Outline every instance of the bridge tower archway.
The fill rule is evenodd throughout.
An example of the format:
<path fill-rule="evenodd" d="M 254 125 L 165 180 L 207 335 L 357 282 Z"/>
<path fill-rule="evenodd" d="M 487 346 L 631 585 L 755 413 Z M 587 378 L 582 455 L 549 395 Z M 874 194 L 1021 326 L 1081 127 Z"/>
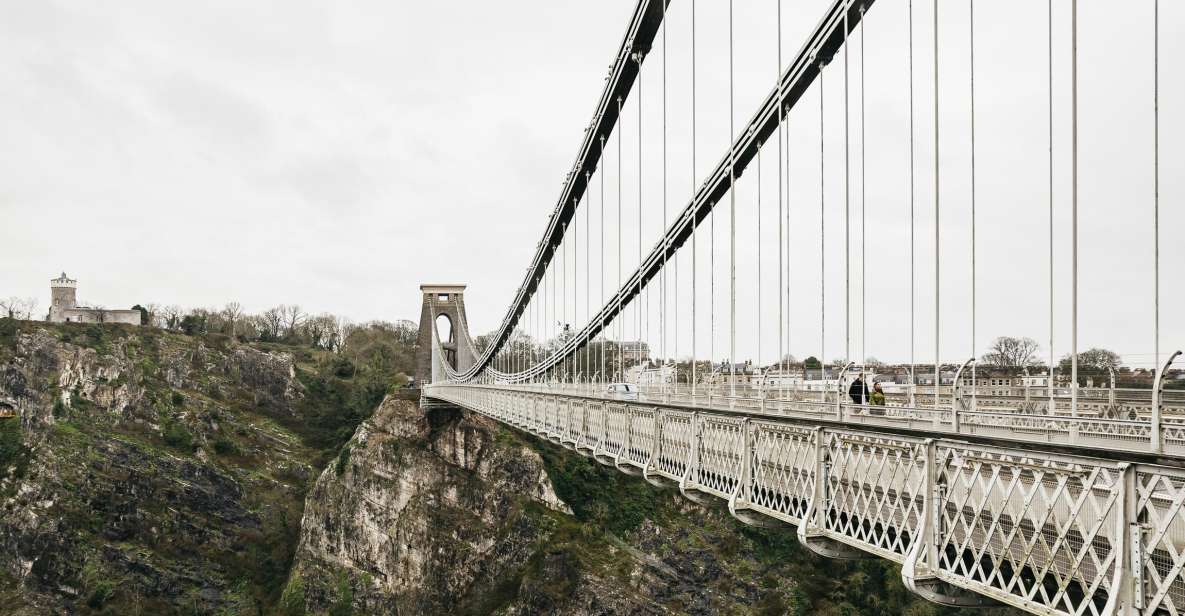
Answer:
<path fill-rule="evenodd" d="M 443 362 L 456 370 L 462 371 L 470 368 L 476 361 L 475 350 L 468 331 L 464 300 L 465 285 L 428 284 L 420 286 L 422 294 L 422 307 L 417 344 L 416 381 L 420 385 L 444 379 L 434 354 L 444 352 Z M 441 343 L 439 351 L 433 343 L 434 329 Z"/>

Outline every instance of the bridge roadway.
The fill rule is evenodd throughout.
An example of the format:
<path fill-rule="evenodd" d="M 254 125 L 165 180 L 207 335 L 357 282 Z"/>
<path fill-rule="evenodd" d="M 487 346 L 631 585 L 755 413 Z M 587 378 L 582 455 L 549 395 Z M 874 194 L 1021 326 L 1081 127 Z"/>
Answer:
<path fill-rule="evenodd" d="M 1037 614 L 1185 614 L 1185 425 L 1165 424 L 1163 453 L 1148 452 L 1148 422 L 991 412 L 895 407 L 882 409 L 826 401 L 667 395 L 634 401 L 613 400 L 578 386 L 463 384 L 438 383 L 425 386 L 424 398 L 458 405 L 593 457 L 603 463 L 658 484 L 673 484 L 692 500 L 724 499 L 735 517 L 752 525 L 793 524 L 802 543 L 819 554 L 843 558 L 879 556 L 901 564 L 905 584 L 930 600 L 951 605 L 1008 604 Z"/>

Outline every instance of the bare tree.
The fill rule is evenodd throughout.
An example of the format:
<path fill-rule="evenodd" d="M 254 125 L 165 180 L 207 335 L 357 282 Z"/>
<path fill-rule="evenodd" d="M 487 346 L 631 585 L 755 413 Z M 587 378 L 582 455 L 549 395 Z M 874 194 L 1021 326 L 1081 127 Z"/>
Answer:
<path fill-rule="evenodd" d="M 284 306 L 277 306 L 267 310 L 258 316 L 258 321 L 261 338 L 271 341 L 278 340 L 284 325 Z"/>
<path fill-rule="evenodd" d="M 160 305 L 155 303 L 149 303 L 142 306 L 147 313 L 147 316 L 143 324 L 149 326 L 159 326 L 158 321 L 158 314 L 161 309 Z"/>
<path fill-rule="evenodd" d="M 344 317 L 335 317 L 335 333 L 331 350 L 338 353 L 342 352 L 345 346 L 346 341 L 357 326 Z"/>
<path fill-rule="evenodd" d="M 174 330 L 178 327 L 183 312 L 182 308 L 176 305 L 170 305 L 159 308 L 159 313 L 160 325 L 167 329 Z"/>
<path fill-rule="evenodd" d="M 304 336 L 311 345 L 318 348 L 331 349 L 337 334 L 337 321 L 332 315 L 324 313 L 315 317 L 307 318 L 301 327 Z"/>
<path fill-rule="evenodd" d="M 1038 357 L 1040 346 L 1037 342 L 1030 338 L 1019 338 L 1003 336 L 995 339 L 986 354 L 982 357 L 982 361 L 985 365 L 1001 368 L 1021 368 L 1035 366 L 1040 364 Z"/>
<path fill-rule="evenodd" d="M 9 318 L 21 320 L 31 320 L 37 309 L 38 302 L 36 298 L 19 298 L 14 296 L 6 299 L 0 299 L 0 316 L 6 316 Z"/>
<path fill-rule="evenodd" d="M 225 319 L 230 322 L 231 330 L 230 334 L 233 338 L 237 333 L 236 325 L 237 321 L 243 316 L 243 310 L 241 304 L 233 301 L 226 304 L 222 312 Z"/>
<path fill-rule="evenodd" d="M 307 316 L 303 311 L 299 305 L 295 304 L 283 305 L 279 307 L 282 315 L 284 327 L 286 331 L 286 336 L 293 337 L 298 333 L 297 329 L 303 323 Z"/>

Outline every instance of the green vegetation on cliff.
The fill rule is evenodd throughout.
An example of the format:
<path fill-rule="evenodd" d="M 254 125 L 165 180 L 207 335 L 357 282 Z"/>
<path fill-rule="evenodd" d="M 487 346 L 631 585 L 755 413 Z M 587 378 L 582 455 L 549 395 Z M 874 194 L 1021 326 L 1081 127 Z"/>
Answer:
<path fill-rule="evenodd" d="M 823 558 L 807 551 L 798 541 L 793 526 L 765 530 L 747 526 L 729 516 L 725 502 L 716 500 L 706 506 L 689 502 L 674 488 L 659 488 L 553 444 L 516 432 L 514 437 L 527 443 L 541 455 L 558 496 L 573 508 L 576 522 L 561 526 L 546 550 L 553 560 L 571 561 L 581 567 L 617 573 L 627 585 L 637 550 L 657 556 L 678 575 L 688 575 L 724 598 L 723 605 L 735 605 L 738 613 L 803 616 L 813 615 L 866 616 L 977 614 L 987 616 L 1007 610 L 965 611 L 935 605 L 911 593 L 902 583 L 899 566 L 886 560 L 873 558 L 853 562 Z M 678 611 L 692 608 L 676 593 L 668 606 Z M 540 576 L 538 554 L 524 574 L 527 579 Z M 548 580 L 536 585 L 562 592 L 564 580 Z M 619 547 L 617 560 L 605 557 Z"/>
<path fill-rule="evenodd" d="M 0 573 L 11 575 L 32 563 L 26 574 L 12 580 L 4 596 L 12 609 L 90 614 L 272 613 L 291 569 L 307 490 L 321 468 L 338 456 L 342 445 L 410 365 L 409 352 L 387 326 L 354 328 L 350 342 L 326 350 L 302 342 L 248 342 L 220 333 L 194 334 L 115 324 L 52 324 L 16 321 L 0 318 L 0 403 L 20 408 L 20 417 L 0 420 Z"/>

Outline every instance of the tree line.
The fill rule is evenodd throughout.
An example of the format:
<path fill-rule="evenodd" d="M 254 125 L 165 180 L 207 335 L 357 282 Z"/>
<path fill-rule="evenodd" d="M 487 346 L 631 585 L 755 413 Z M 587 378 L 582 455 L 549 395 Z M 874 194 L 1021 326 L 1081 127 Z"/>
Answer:
<path fill-rule="evenodd" d="M 150 304 L 135 307 L 144 313 L 144 324 L 189 335 L 222 334 L 247 342 L 274 342 L 303 345 L 339 353 L 353 334 L 362 330 L 379 329 L 389 332 L 400 343 L 414 345 L 418 332 L 417 325 L 413 321 L 401 320 L 393 322 L 377 321 L 355 323 L 344 317 L 324 312 L 314 314 L 295 304 L 281 304 L 254 314 L 248 314 L 238 302 L 229 302 L 222 309 L 202 308 L 184 309 L 178 306 Z"/>
<path fill-rule="evenodd" d="M 0 298 L 0 316 L 18 320 L 32 320 L 39 317 L 37 313 L 39 303 L 37 299 L 33 297 L 21 298 L 12 296 L 7 298 Z"/>
<path fill-rule="evenodd" d="M 281 304 L 254 314 L 246 312 L 238 302 L 229 302 L 222 309 L 206 308 L 184 309 L 174 305 L 156 305 L 136 306 L 143 314 L 143 324 L 192 336 L 226 336 L 242 342 L 276 343 L 327 351 L 338 358 L 332 369 L 340 377 L 351 377 L 358 371 L 389 377 L 413 375 L 415 367 L 415 349 L 418 337 L 418 325 L 411 320 L 353 322 L 347 318 L 323 312 L 312 313 L 295 304 Z"/>

